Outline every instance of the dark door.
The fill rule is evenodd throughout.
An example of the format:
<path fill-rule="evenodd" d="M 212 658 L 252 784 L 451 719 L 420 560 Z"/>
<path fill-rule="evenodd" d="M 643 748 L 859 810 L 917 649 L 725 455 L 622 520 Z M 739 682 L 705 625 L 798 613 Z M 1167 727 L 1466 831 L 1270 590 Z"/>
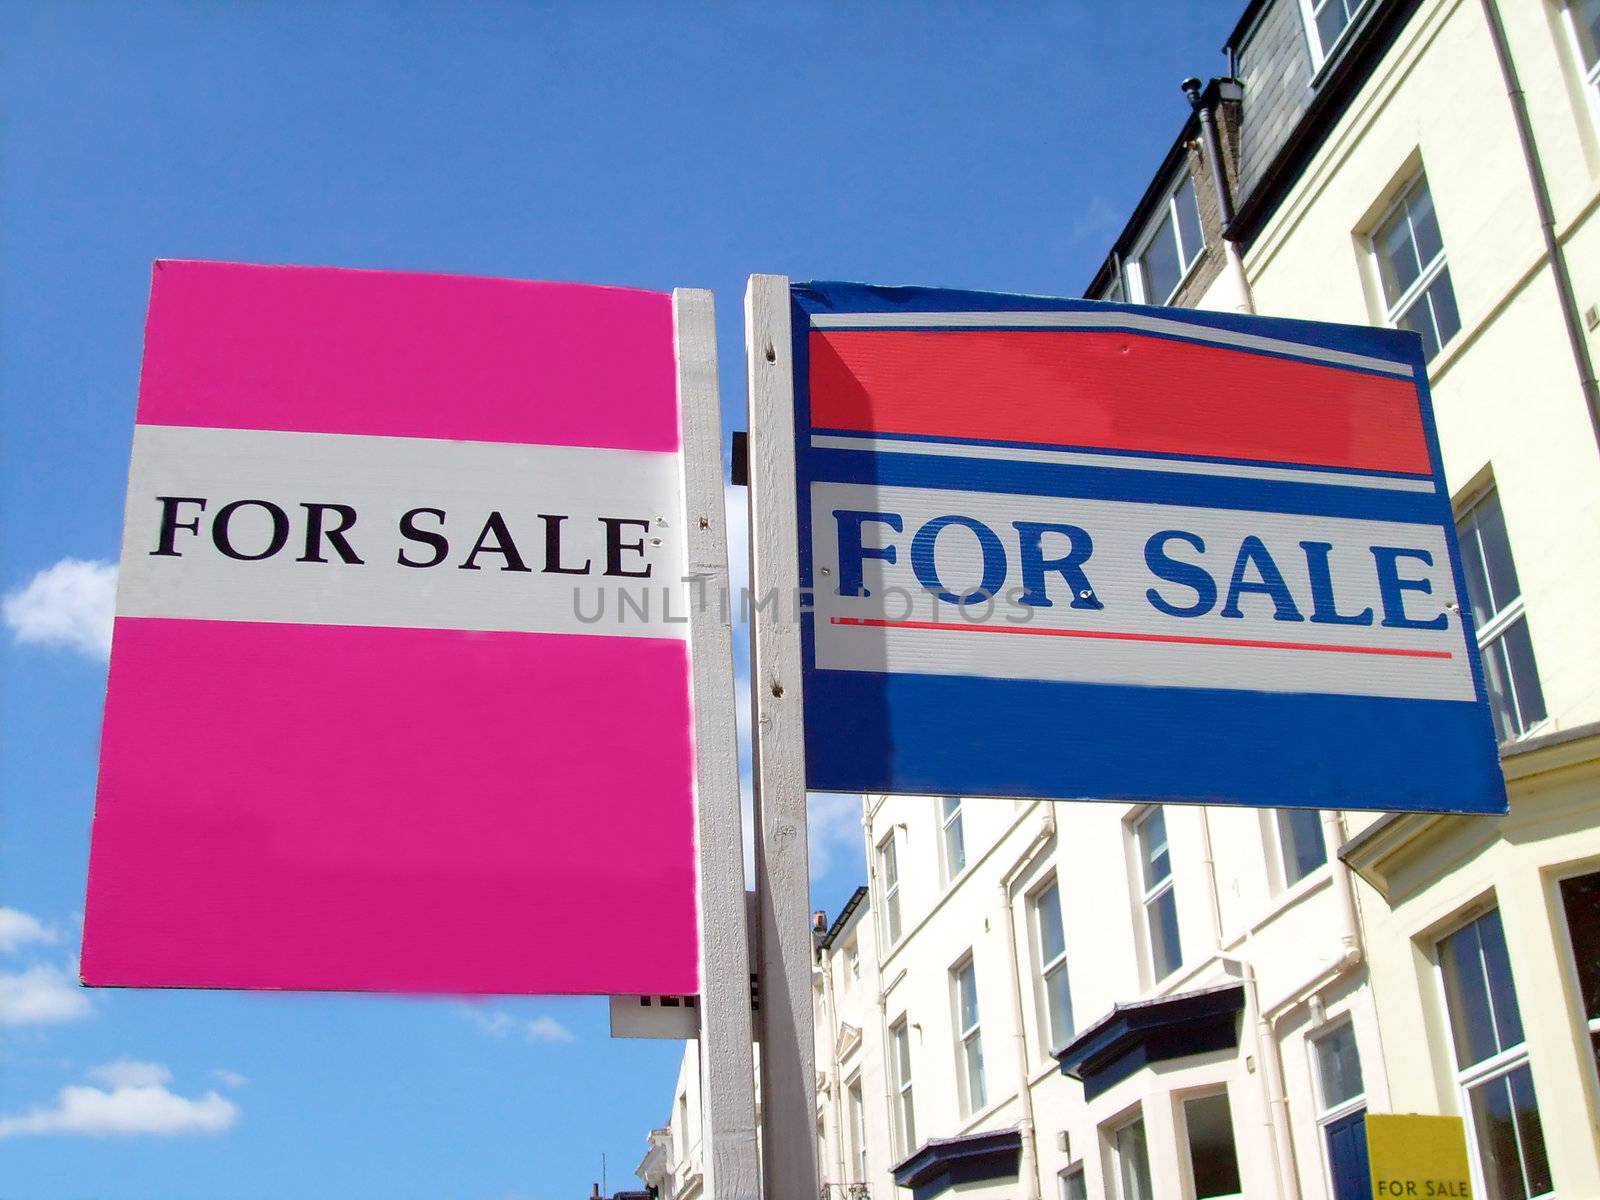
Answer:
<path fill-rule="evenodd" d="M 1366 1131 L 1364 1121 L 1366 1113 L 1364 1108 L 1328 1123 L 1324 1128 L 1335 1200 L 1372 1200 Z"/>

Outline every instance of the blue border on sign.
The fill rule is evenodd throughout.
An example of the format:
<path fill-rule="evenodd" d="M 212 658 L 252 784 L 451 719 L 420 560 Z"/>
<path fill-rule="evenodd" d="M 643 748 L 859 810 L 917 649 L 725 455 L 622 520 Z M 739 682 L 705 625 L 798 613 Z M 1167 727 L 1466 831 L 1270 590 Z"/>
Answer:
<path fill-rule="evenodd" d="M 809 788 L 826 791 L 1241 804 L 1256 806 L 1497 813 L 1508 808 L 1419 339 L 1400 330 L 1059 298 L 826 282 L 792 284 L 799 579 L 803 592 L 814 588 L 809 491 L 814 482 L 865 482 L 963 490 L 1080 496 L 1425 523 L 1444 528 L 1476 698 L 1475 702 L 1015 680 L 816 669 L 814 613 L 801 612 Z M 1120 311 L 1197 327 L 1250 334 L 1381 359 L 1407 367 L 1417 391 L 1434 483 L 1432 494 L 1334 484 L 1200 476 L 1184 473 L 941 457 L 935 464 L 913 453 L 811 448 L 810 435 L 850 433 L 810 426 L 809 353 L 810 314 L 921 312 L 1093 312 Z M 1240 352 L 1292 359 L 1291 354 L 1232 347 Z M 1129 325 L 1129 332 L 1182 339 Z"/>

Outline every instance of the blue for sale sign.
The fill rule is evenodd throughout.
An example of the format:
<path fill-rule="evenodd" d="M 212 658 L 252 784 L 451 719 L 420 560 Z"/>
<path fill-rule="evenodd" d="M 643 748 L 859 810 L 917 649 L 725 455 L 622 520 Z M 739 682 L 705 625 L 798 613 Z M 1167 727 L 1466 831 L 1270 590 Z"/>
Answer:
<path fill-rule="evenodd" d="M 792 287 L 800 579 L 812 602 L 802 624 L 808 786 L 817 790 L 1195 802 L 1358 809 L 1500 812 L 1507 806 L 1417 337 L 1391 330 L 1020 296 L 819 283 Z"/>

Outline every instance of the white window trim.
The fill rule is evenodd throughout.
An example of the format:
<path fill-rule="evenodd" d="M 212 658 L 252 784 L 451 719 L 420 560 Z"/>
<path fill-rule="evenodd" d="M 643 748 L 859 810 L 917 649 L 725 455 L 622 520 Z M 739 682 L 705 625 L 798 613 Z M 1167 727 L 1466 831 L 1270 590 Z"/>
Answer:
<path fill-rule="evenodd" d="M 893 1126 L 891 1133 L 898 1157 L 902 1158 L 912 1153 L 917 1147 L 909 1144 L 914 1136 L 914 1121 L 915 1115 L 913 1086 L 914 1076 L 910 1066 L 910 1044 L 909 1025 L 906 1015 L 902 1014 L 890 1027 L 891 1080 L 894 1090 Z M 902 1038 L 905 1049 L 904 1059 L 900 1053 L 900 1045 Z M 908 1112 L 911 1117 L 911 1121 L 906 1120 Z"/>
<path fill-rule="evenodd" d="M 1311 56 L 1314 80 L 1320 74 L 1324 66 L 1345 41 L 1351 30 L 1357 23 L 1368 0 L 1358 0 L 1352 13 L 1332 45 L 1328 47 L 1321 46 L 1321 35 L 1316 23 L 1316 0 L 1300 0 L 1301 15 Z M 1327 3 L 1339 3 L 1341 0 L 1326 0 Z"/>
<path fill-rule="evenodd" d="M 1031 915 L 1038 985 L 1037 999 L 1039 1004 L 1040 1026 L 1047 1036 L 1039 1039 L 1042 1058 L 1052 1060 L 1051 1052 L 1056 1048 L 1058 1033 L 1054 1028 L 1049 995 L 1050 977 L 1059 972 L 1065 976 L 1068 996 L 1071 1005 L 1071 975 L 1068 965 L 1069 957 L 1065 934 L 1065 910 L 1061 903 L 1061 890 L 1058 876 L 1052 873 L 1028 896 L 1028 905 Z M 1043 923 L 1041 916 L 1043 898 L 1053 887 L 1056 891 L 1057 903 L 1063 927 L 1063 947 L 1061 953 L 1047 962 L 1044 957 Z"/>
<path fill-rule="evenodd" d="M 1065 1200 L 1068 1180 L 1077 1177 L 1084 1185 L 1084 1194 L 1088 1195 L 1086 1166 L 1082 1161 L 1072 1163 L 1058 1171 L 1057 1176 L 1058 1183 L 1057 1192 L 1058 1200 Z"/>
<path fill-rule="evenodd" d="M 1573 63 L 1583 87 L 1586 92 L 1591 118 L 1600 124 L 1600 56 L 1593 67 L 1587 67 L 1583 60 L 1582 43 L 1577 31 L 1577 18 L 1574 12 L 1574 0 L 1566 0 L 1561 6 L 1562 23 L 1565 28 Z"/>
<path fill-rule="evenodd" d="M 1600 872 L 1600 861 L 1571 866 L 1550 877 L 1554 906 L 1559 915 L 1564 950 L 1563 971 L 1580 1022 L 1591 1037 L 1600 1037 L 1600 1015 L 1589 1019 L 1583 1011 L 1583 998 L 1581 990 L 1581 981 L 1576 972 L 1576 952 L 1570 923 L 1561 894 L 1561 886 L 1565 881 Z M 1596 1070 L 1600 1072 L 1600 1063 L 1596 1063 Z"/>
<path fill-rule="evenodd" d="M 974 956 L 970 951 L 950 969 L 958 1075 L 958 1090 L 964 1119 L 976 1115 L 988 1106 L 987 1082 L 981 1060 L 981 1007 L 977 994 L 977 981 Z M 961 976 L 970 970 L 971 974 L 975 1020 L 971 1026 L 962 1026 Z M 980 1060 L 976 1075 L 983 1093 L 980 1097 L 972 1094 L 972 1057 L 975 1047 Z"/>
<path fill-rule="evenodd" d="M 1450 1007 L 1444 972 L 1444 959 L 1440 949 L 1444 941 L 1492 911 L 1499 911 L 1499 905 L 1493 898 L 1466 908 L 1459 920 L 1444 926 L 1434 937 L 1433 971 L 1440 1009 L 1443 1013 L 1447 1057 L 1456 1085 L 1457 1098 L 1467 1143 L 1474 1195 L 1487 1195 L 1486 1173 L 1472 1108 L 1471 1090 L 1497 1078 L 1501 1078 L 1529 1062 L 1525 1026 L 1523 1041 L 1466 1068 L 1456 1066 L 1454 1015 Z M 1528 1200 L 1535 1200 L 1556 1195 L 1554 1188 L 1549 1192 L 1533 1193 L 1528 1188 Z M 1513 1131 L 1518 1140 L 1520 1161 L 1520 1131 L 1513 1121 Z"/>
<path fill-rule="evenodd" d="M 1354 1030 L 1353 1016 L 1347 1012 L 1329 1018 L 1324 1026 L 1305 1039 L 1314 1101 L 1319 1156 L 1321 1160 L 1327 1195 L 1331 1197 L 1335 1194 L 1335 1184 L 1326 1131 L 1327 1127 L 1368 1106 L 1365 1076 L 1365 1064 L 1362 1065 L 1363 1081 L 1362 1091 L 1353 1097 L 1330 1106 L 1324 1094 L 1318 1043 L 1342 1029 Z M 1360 1038 L 1357 1042 L 1358 1058 L 1360 1053 Z"/>
<path fill-rule="evenodd" d="M 1151 297 L 1143 261 L 1145 254 L 1154 243 L 1161 221 L 1158 207 L 1150 222 L 1150 226 L 1124 264 L 1124 291 L 1132 302 L 1158 306 L 1165 305 L 1184 287 L 1209 248 L 1201 221 L 1201 244 L 1192 258 L 1185 262 L 1183 235 L 1177 207 L 1177 196 L 1187 183 L 1195 188 L 1198 211 L 1198 187 L 1192 175 L 1183 172 L 1166 194 L 1164 203 L 1173 227 L 1181 270 L 1178 280 L 1167 296 L 1158 299 Z"/>
<path fill-rule="evenodd" d="M 1145 1134 L 1146 1172 L 1153 1174 L 1149 1151 L 1150 1126 L 1146 1121 L 1142 1103 L 1105 1126 L 1104 1136 L 1109 1154 L 1110 1177 L 1107 1181 L 1107 1195 L 1115 1200 L 1129 1200 L 1123 1183 L 1122 1154 L 1118 1147 L 1118 1138 L 1121 1133 L 1135 1124 L 1144 1124 Z"/>
<path fill-rule="evenodd" d="M 866 1133 L 866 1111 L 865 1092 L 861 1073 L 859 1069 L 845 1081 L 846 1115 L 849 1122 L 849 1160 L 854 1169 L 855 1178 L 851 1182 L 866 1183 L 868 1172 L 868 1149 Z"/>
<path fill-rule="evenodd" d="M 1279 808 L 1269 812 L 1270 846 L 1269 860 L 1276 872 L 1275 882 L 1279 896 L 1308 887 L 1308 881 L 1315 879 L 1328 869 L 1331 857 L 1325 830 L 1321 823 L 1321 810 L 1309 810 L 1317 813 L 1319 835 L 1322 839 L 1324 856 L 1322 864 L 1291 883 L 1289 879 L 1289 865 L 1285 844 L 1288 827 L 1287 816 L 1296 809 Z"/>
<path fill-rule="evenodd" d="M 1490 645 L 1498 640 L 1518 621 L 1526 618 L 1524 594 L 1520 589 L 1520 579 L 1518 595 L 1508 602 L 1487 620 L 1481 620 L 1482 614 L 1473 613 L 1476 623 L 1476 642 L 1480 657 L 1487 653 Z M 1511 697 L 1518 725 L 1522 731 L 1511 738 L 1511 742 L 1521 741 L 1544 732 L 1551 724 L 1552 719 L 1549 713 L 1539 721 L 1529 724 L 1523 722 L 1520 709 L 1520 700 L 1513 686 Z M 1455 519 L 1459 531 L 1460 524 L 1470 518 L 1475 510 L 1492 497 L 1497 496 L 1497 487 L 1491 482 L 1472 496 L 1471 501 L 1461 508 Z M 1482 535 L 1474 528 L 1474 536 L 1478 542 L 1476 551 L 1481 562 L 1487 563 L 1487 557 L 1482 550 Z"/>
<path fill-rule="evenodd" d="M 889 834 L 876 845 L 878 873 L 883 909 L 881 933 L 885 947 L 891 949 L 899 945 L 904 933 L 904 916 L 900 906 L 900 875 L 898 861 L 898 848 L 895 829 L 891 827 Z M 893 867 L 891 883 L 888 868 L 892 862 Z"/>
<path fill-rule="evenodd" d="M 947 796 L 939 798 L 940 838 L 940 856 L 943 879 L 946 887 L 953 885 L 968 869 L 971 857 L 966 852 L 964 822 L 964 804 L 960 797 Z M 950 856 L 950 830 L 953 824 L 959 830 L 963 851 L 961 866 L 953 871 Z M 953 811 L 947 815 L 944 811 L 944 804 L 947 799 L 955 799 L 957 803 Z"/>
<path fill-rule="evenodd" d="M 1416 191 L 1419 183 L 1426 184 L 1426 172 L 1420 169 L 1407 178 L 1392 201 L 1372 224 L 1366 243 L 1379 304 L 1389 327 L 1399 329 L 1398 317 L 1407 313 L 1418 303 L 1425 303 L 1424 294 L 1449 264 L 1441 228 L 1440 250 L 1427 264 L 1423 264 L 1417 277 L 1391 305 L 1384 293 L 1381 253 L 1378 247 L 1377 234 L 1398 214 L 1404 212 L 1408 198 Z M 1458 324 L 1457 330 L 1447 339 L 1439 340 L 1434 359 L 1442 358 L 1446 348 L 1460 336 L 1464 325 Z M 1411 229 L 1412 243 L 1421 252 L 1414 225 Z M 1439 332 L 1435 318 L 1435 336 Z M 1410 218 L 1408 212 L 1405 216 L 1409 226 Z M 1438 220 L 1438 212 L 1435 206 L 1435 219 Z M 1456 303 L 1459 318 L 1459 299 Z M 1435 317 L 1430 308 L 1430 318 Z"/>
<path fill-rule="evenodd" d="M 1180 1160 L 1188 1180 L 1186 1193 L 1197 1190 L 1192 1174 L 1194 1156 L 1188 1123 L 1188 1103 L 1221 1096 L 1229 1108 L 1229 1131 L 1233 1141 L 1236 1168 L 1239 1170 L 1242 1185 L 1245 1172 L 1236 1129 L 1234 1125 L 1233 1098 L 1231 1090 L 1224 1081 L 1215 1085 L 1203 1086 L 1173 1096 L 1175 1117 L 1175 1132 L 1182 1132 L 1178 1148 Z M 1244 1200 L 1246 1193 L 1242 1191 L 1207 1197 L 1207 1200 Z"/>
<path fill-rule="evenodd" d="M 1140 918 L 1143 937 L 1146 964 L 1150 972 L 1152 987 L 1183 970 L 1182 960 L 1170 971 L 1162 973 L 1155 959 L 1155 940 L 1152 924 L 1152 905 L 1164 895 L 1175 890 L 1175 872 L 1173 868 L 1170 828 L 1165 829 L 1165 843 L 1168 860 L 1168 869 L 1165 879 L 1153 886 L 1146 886 L 1144 874 L 1145 856 L 1141 829 L 1152 814 L 1161 810 L 1161 806 L 1153 805 L 1139 810 L 1128 823 L 1133 838 L 1134 878 L 1139 897 Z M 1166 821 L 1164 811 L 1162 817 L 1164 828 Z"/>

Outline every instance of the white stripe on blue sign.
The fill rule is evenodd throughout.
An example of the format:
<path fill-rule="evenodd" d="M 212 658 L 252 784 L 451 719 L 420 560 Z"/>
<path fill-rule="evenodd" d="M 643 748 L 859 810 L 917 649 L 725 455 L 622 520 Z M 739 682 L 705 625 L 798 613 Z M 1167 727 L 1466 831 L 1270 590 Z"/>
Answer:
<path fill-rule="evenodd" d="M 1474 685 L 1443 528 L 1416 523 L 1120 501 L 818 482 L 810 490 L 817 669 L 1063 682 L 1449 700 L 1473 700 Z"/>

